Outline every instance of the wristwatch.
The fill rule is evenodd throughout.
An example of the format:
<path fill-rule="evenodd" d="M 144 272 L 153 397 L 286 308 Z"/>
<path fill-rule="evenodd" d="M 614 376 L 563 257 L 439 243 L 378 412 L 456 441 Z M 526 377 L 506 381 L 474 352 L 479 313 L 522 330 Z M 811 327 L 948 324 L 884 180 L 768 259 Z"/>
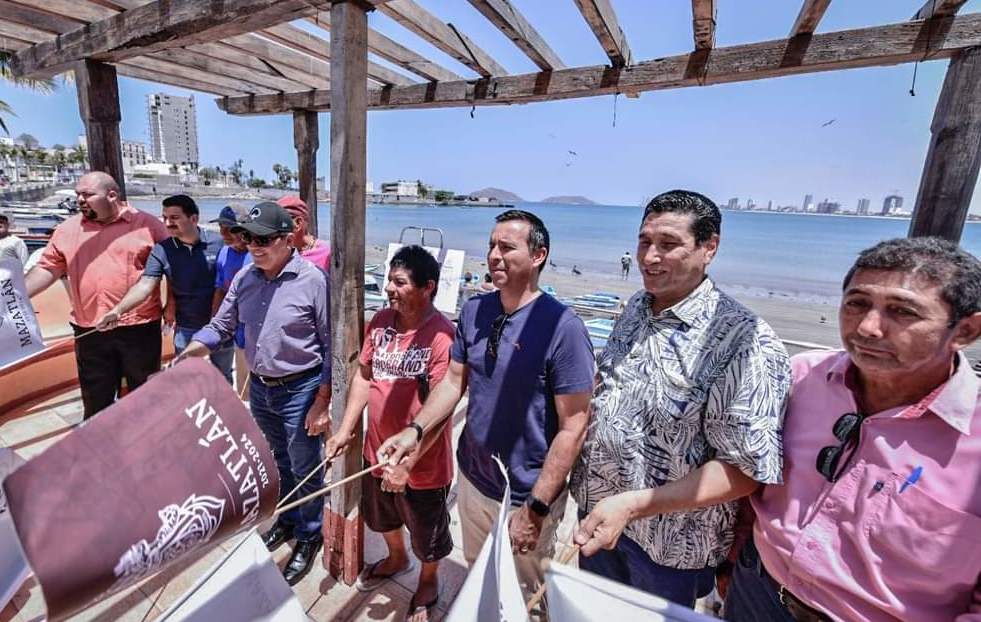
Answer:
<path fill-rule="evenodd" d="M 526 504 L 533 513 L 543 518 L 548 516 L 550 512 L 550 505 L 532 495 L 529 495 L 526 501 Z"/>
<path fill-rule="evenodd" d="M 412 422 L 407 425 L 407 429 L 409 428 L 414 429 L 417 433 L 417 443 L 421 442 L 424 435 L 424 430 L 420 425 L 415 422 Z"/>

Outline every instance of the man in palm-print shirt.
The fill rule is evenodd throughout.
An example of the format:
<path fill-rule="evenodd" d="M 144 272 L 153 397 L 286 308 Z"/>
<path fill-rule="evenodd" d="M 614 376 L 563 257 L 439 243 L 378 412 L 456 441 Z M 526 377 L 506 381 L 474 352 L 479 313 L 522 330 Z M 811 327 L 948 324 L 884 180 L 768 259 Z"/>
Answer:
<path fill-rule="evenodd" d="M 572 474 L 571 490 L 584 515 L 575 535 L 582 568 L 689 606 L 712 590 L 715 567 L 725 559 L 732 543 L 737 501 L 763 484 L 780 483 L 782 464 L 781 432 L 790 379 L 789 357 L 768 324 L 716 287 L 705 273 L 718 248 L 722 214 L 710 200 L 697 193 L 676 190 L 655 197 L 646 207 L 639 234 L 637 256 L 645 288 L 630 299 L 598 361 L 599 381 L 593 397 L 593 417 L 583 449 Z"/>

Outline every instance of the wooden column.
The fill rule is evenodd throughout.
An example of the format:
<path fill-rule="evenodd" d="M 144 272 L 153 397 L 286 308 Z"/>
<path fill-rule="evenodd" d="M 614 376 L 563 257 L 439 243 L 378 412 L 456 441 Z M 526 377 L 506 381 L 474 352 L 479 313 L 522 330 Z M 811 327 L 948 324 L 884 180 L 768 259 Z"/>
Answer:
<path fill-rule="evenodd" d="M 316 157 L 319 146 L 318 125 L 318 117 L 316 111 L 298 110 L 293 110 L 294 143 L 297 154 L 300 198 L 306 203 L 310 210 L 309 233 L 317 237 L 318 233 L 316 176 L 317 178 Z"/>
<path fill-rule="evenodd" d="M 119 126 L 121 118 L 116 70 L 114 66 L 86 59 L 75 64 L 74 70 L 80 114 L 86 129 L 87 153 L 91 170 L 107 172 L 119 183 L 121 198 L 126 198 Z"/>
<path fill-rule="evenodd" d="M 951 59 L 931 126 L 932 135 L 908 236 L 939 236 L 955 242 L 960 240 L 981 165 L 981 46 L 962 50 Z"/>
<path fill-rule="evenodd" d="M 367 81 L 367 14 L 360 4 L 343 0 L 332 5 L 330 14 L 331 24 L 330 154 L 332 214 L 331 301 L 332 322 L 333 392 L 332 404 L 334 432 L 338 431 L 351 379 L 358 366 L 357 360 L 364 330 L 364 296 Z M 358 511 L 360 496 L 360 480 L 332 492 L 327 557 L 330 574 L 352 585 L 363 565 L 363 523 Z M 335 461 L 332 468 L 334 482 L 361 469 L 363 438 L 359 425 L 355 437 L 341 460 Z"/>

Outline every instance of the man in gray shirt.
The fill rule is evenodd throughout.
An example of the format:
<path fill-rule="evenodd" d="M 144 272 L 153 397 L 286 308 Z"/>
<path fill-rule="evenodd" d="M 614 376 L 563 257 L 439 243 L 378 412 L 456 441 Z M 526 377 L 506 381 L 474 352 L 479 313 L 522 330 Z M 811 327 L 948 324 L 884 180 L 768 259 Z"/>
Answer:
<path fill-rule="evenodd" d="M 8 216 L 4 214 L 0 214 L 0 260 L 9 259 L 15 259 L 19 261 L 22 266 L 26 264 L 29 256 L 26 245 L 19 237 L 9 233 L 10 222 Z"/>
<path fill-rule="evenodd" d="M 322 459 L 321 435 L 329 425 L 328 407 L 331 395 L 330 312 L 329 282 L 325 273 L 293 249 L 293 219 L 280 205 L 265 201 L 252 208 L 249 221 L 237 227 L 248 246 L 254 262 L 237 273 L 219 309 L 209 324 L 196 333 L 180 357 L 204 356 L 231 338 L 240 324 L 244 327 L 246 359 L 251 371 L 250 408 L 272 449 L 279 469 L 281 496 L 289 493 L 310 471 L 318 470 L 296 493 L 300 498 L 323 487 L 323 473 L 317 468 Z M 323 497 L 281 514 L 273 528 L 262 537 L 271 551 L 294 537 L 298 541 L 282 574 L 291 586 L 299 582 L 309 571 L 322 542 Z"/>

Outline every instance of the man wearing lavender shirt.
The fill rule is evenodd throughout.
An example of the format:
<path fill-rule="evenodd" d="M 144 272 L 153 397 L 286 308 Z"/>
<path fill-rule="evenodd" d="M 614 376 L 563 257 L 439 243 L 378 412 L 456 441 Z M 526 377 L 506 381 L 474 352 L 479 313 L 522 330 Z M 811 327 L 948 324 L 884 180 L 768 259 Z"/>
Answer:
<path fill-rule="evenodd" d="M 250 408 L 272 449 L 279 469 L 281 496 L 288 493 L 321 462 L 321 434 L 329 424 L 328 409 L 331 393 L 330 318 L 329 284 L 325 272 L 300 256 L 293 246 L 293 222 L 287 211 L 275 203 L 263 202 L 252 208 L 249 220 L 238 227 L 254 262 L 237 273 L 219 309 L 209 324 L 196 333 L 180 358 L 204 355 L 232 337 L 239 325 L 244 326 L 246 359 L 251 371 Z M 262 536 L 271 551 L 294 537 L 298 541 L 282 574 L 291 586 L 299 582 L 309 571 L 322 541 L 323 498 L 319 498 L 280 515 L 272 529 Z M 323 472 L 319 471 L 301 486 L 297 494 L 300 498 L 323 487 Z"/>

